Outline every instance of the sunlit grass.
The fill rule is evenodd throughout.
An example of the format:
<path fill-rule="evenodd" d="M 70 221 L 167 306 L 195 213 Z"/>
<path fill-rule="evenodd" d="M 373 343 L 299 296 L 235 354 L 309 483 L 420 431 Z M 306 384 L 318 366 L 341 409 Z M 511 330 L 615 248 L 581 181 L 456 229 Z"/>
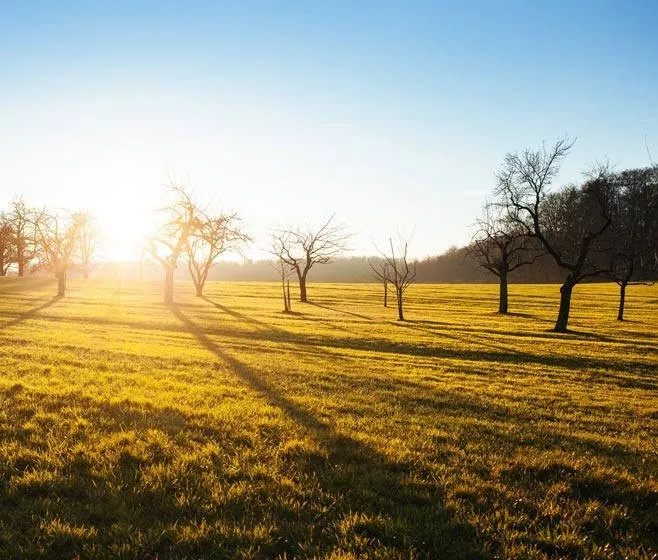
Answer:
<path fill-rule="evenodd" d="M 69 296 L 58 300 L 51 280 L 1 280 L 0 290 L 0 557 L 251 558 L 651 558 L 657 553 L 658 287 L 636 287 L 629 294 L 626 323 L 616 322 L 616 289 L 610 285 L 578 286 L 568 336 L 552 333 L 558 294 L 557 286 L 511 286 L 511 316 L 496 315 L 496 286 L 414 286 L 409 289 L 404 324 L 395 320 L 395 310 L 381 307 L 381 288 L 371 285 L 310 285 L 311 304 L 293 303 L 293 314 L 283 314 L 277 284 L 209 284 L 206 298 L 194 298 L 191 285 L 177 285 L 177 305 L 163 306 L 159 284 L 131 283 L 117 293 L 113 283 L 71 282 Z"/>

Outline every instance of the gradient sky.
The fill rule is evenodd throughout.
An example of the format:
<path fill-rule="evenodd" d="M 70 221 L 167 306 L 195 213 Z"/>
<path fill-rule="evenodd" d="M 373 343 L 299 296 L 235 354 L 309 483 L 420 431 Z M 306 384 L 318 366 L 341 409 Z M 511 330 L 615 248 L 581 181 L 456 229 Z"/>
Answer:
<path fill-rule="evenodd" d="M 154 226 L 151 211 L 161 203 L 168 175 L 187 181 L 201 200 L 239 212 L 260 248 L 268 246 L 267 230 L 278 225 L 316 224 L 333 213 L 354 231 L 354 254 L 374 253 L 373 245 L 398 232 L 413 232 L 412 253 L 420 258 L 469 241 L 469 230 L 494 182 L 494 174 L 506 152 L 536 146 L 566 134 L 578 139 L 559 179 L 576 182 L 589 164 L 607 159 L 619 168 L 649 165 L 645 142 L 658 160 L 658 2 L 631 2 L 438 2 L 332 1 L 132 2 L 0 1 L 0 206 L 20 194 L 33 206 L 91 210 L 108 231 L 115 255 L 128 256 L 130 243 Z"/>

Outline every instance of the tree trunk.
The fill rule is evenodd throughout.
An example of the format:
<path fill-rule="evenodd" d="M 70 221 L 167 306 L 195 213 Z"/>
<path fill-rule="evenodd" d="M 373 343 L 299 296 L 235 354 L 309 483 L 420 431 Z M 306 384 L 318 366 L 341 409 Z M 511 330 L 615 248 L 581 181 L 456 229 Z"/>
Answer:
<path fill-rule="evenodd" d="M 561 286 L 560 291 L 561 294 L 559 311 L 555 326 L 553 331 L 560 332 L 567 332 L 570 309 L 571 297 L 574 284 L 568 280 Z"/>
<path fill-rule="evenodd" d="M 403 308 L 403 293 L 401 289 L 396 289 L 397 301 L 398 316 L 398 320 L 402 321 L 406 320 L 404 319 Z"/>
<path fill-rule="evenodd" d="M 300 300 L 300 301 L 306 303 L 307 301 L 306 274 L 299 275 Z"/>
<path fill-rule="evenodd" d="M 286 282 L 286 287 L 287 305 L 287 309 L 288 311 L 292 311 L 291 301 L 290 290 L 290 282 L 288 279 Z"/>
<path fill-rule="evenodd" d="M 505 315 L 508 311 L 508 271 L 504 269 L 500 271 L 499 278 L 499 307 L 498 312 Z"/>
<path fill-rule="evenodd" d="M 384 294 L 383 305 L 386 309 L 387 305 L 387 303 L 388 287 L 387 289 L 388 284 L 386 280 L 384 280 Z"/>
<path fill-rule="evenodd" d="M 289 307 L 288 300 L 286 292 L 286 287 L 284 279 L 282 277 L 282 292 L 284 304 L 284 312 L 289 312 Z"/>
<path fill-rule="evenodd" d="M 86 281 L 88 279 L 89 275 L 89 266 L 86 264 L 85 263 L 83 270 L 83 277 Z"/>
<path fill-rule="evenodd" d="M 66 267 L 60 267 L 58 271 L 57 277 L 58 283 L 58 288 L 57 297 L 64 297 L 66 290 L 66 279 L 67 281 L 66 272 Z"/>
<path fill-rule="evenodd" d="M 622 322 L 624 319 L 624 314 L 625 302 L 627 282 L 623 282 L 619 284 L 620 286 L 620 294 L 618 311 L 617 320 Z"/>
<path fill-rule="evenodd" d="M 25 261 L 21 254 L 19 255 L 17 259 L 18 275 L 18 277 L 23 277 L 24 275 Z"/>
<path fill-rule="evenodd" d="M 200 283 L 196 283 L 195 285 L 196 297 L 202 297 L 203 295 L 203 285 Z"/>
<path fill-rule="evenodd" d="M 169 304 L 173 303 L 173 296 L 174 274 L 174 269 L 170 267 L 165 267 L 165 276 L 164 299 L 164 303 Z"/>

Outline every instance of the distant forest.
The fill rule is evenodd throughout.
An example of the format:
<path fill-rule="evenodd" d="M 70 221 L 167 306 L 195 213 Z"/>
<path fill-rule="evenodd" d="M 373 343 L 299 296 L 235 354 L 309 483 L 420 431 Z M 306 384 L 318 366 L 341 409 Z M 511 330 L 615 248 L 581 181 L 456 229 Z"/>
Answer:
<path fill-rule="evenodd" d="M 428 257 L 416 263 L 416 282 L 425 283 L 498 283 L 497 277 L 479 266 L 469 254 L 469 247 L 453 247 L 441 255 Z M 369 263 L 382 262 L 382 257 L 352 256 L 354 257 L 337 257 L 335 262 L 313 268 L 308 275 L 311 282 L 327 282 L 366 283 L 380 281 L 371 270 Z M 273 266 L 271 260 L 247 261 L 243 262 L 221 261 L 215 264 L 209 273 L 208 281 L 280 281 L 279 273 Z M 553 261 L 550 256 L 539 257 L 532 266 L 522 267 L 510 273 L 509 281 L 519 283 L 561 283 L 565 274 Z M 162 268 L 155 262 L 149 261 L 142 264 L 142 278 L 148 280 L 162 280 Z M 126 279 L 139 279 L 139 263 L 123 263 L 121 270 L 122 277 Z M 116 265 L 98 265 L 91 275 L 108 277 L 116 274 Z M 190 280 L 189 272 L 185 266 L 180 266 L 176 272 L 176 280 Z"/>

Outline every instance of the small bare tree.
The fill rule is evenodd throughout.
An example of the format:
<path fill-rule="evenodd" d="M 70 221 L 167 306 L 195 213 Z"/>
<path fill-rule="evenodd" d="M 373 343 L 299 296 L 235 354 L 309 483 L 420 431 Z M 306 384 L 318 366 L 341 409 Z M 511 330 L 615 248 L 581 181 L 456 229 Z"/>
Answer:
<path fill-rule="evenodd" d="M 388 298 L 388 285 L 391 280 L 392 274 L 390 265 L 385 259 L 383 260 L 377 259 L 376 261 L 370 260 L 368 261 L 368 265 L 374 276 L 383 283 L 383 306 L 387 308 Z"/>
<path fill-rule="evenodd" d="M 34 222 L 37 244 L 49 268 L 53 270 L 58 281 L 57 297 L 64 297 L 66 292 L 67 278 L 67 271 L 72 262 L 78 238 L 81 220 L 80 215 L 65 213 L 61 214 L 49 213 L 44 211 L 35 216 Z"/>
<path fill-rule="evenodd" d="M 280 258 L 272 263 L 273 266 L 277 272 L 281 282 L 282 295 L 284 306 L 283 313 L 288 313 L 292 312 L 292 307 L 290 293 L 290 284 L 289 277 L 292 272 L 290 267 Z"/>
<path fill-rule="evenodd" d="M 190 195 L 183 186 L 172 184 L 170 188 L 170 192 L 174 199 L 169 205 L 160 210 L 165 213 L 165 220 L 154 236 L 147 240 L 147 250 L 162 266 L 165 272 L 164 303 L 168 305 L 173 302 L 174 273 L 178 265 L 179 258 L 187 245 L 190 235 L 199 229 L 201 224 L 198 210 Z"/>
<path fill-rule="evenodd" d="M 408 254 L 409 238 L 400 238 L 397 244 L 394 244 L 392 238 L 389 238 L 389 252 L 386 253 L 379 251 L 387 264 L 390 272 L 390 281 L 394 286 L 396 295 L 398 316 L 398 320 L 404 321 L 403 302 L 403 295 L 416 278 L 416 262 L 410 263 L 408 259 Z"/>
<path fill-rule="evenodd" d="M 658 167 L 641 169 L 631 169 L 613 175 L 611 179 L 614 185 L 613 222 L 607 233 L 606 246 L 607 252 L 606 256 L 609 261 L 608 276 L 619 285 L 620 290 L 617 319 L 623 322 L 627 287 L 635 285 L 652 285 L 658 268 L 656 257 L 656 232 L 658 228 Z"/>
<path fill-rule="evenodd" d="M 94 257 L 98 250 L 101 237 L 101 231 L 96 227 L 94 217 L 89 211 L 82 211 L 77 214 L 79 220 L 78 235 L 76 251 L 79 263 L 82 269 L 84 279 L 88 279 L 93 263 Z"/>
<path fill-rule="evenodd" d="M 6 276 L 10 266 L 15 262 L 16 255 L 15 246 L 15 239 L 13 227 L 11 220 L 6 214 L 2 213 L 0 216 L 0 276 Z"/>
<path fill-rule="evenodd" d="M 333 224 L 334 214 L 318 230 L 304 229 L 282 229 L 273 234 L 272 253 L 276 256 L 294 271 L 299 281 L 300 297 L 300 302 L 307 302 L 307 274 L 315 264 L 327 264 L 333 262 L 338 255 L 346 250 L 348 241 L 351 236 L 343 225 Z"/>
<path fill-rule="evenodd" d="M 499 303 L 498 312 L 504 314 L 508 312 L 508 277 L 509 273 L 521 267 L 532 263 L 536 260 L 540 253 L 531 242 L 531 238 L 526 234 L 525 229 L 498 212 L 494 204 L 486 204 L 484 216 L 476 222 L 477 229 L 468 252 L 478 265 L 498 277 L 499 281 Z"/>
<path fill-rule="evenodd" d="M 186 246 L 188 268 L 196 288 L 196 296 L 201 297 L 210 270 L 218 258 L 225 253 L 231 251 L 239 251 L 245 243 L 252 240 L 241 228 L 240 219 L 237 214 L 220 214 L 216 216 L 209 216 L 199 210 L 199 225 L 190 233 Z"/>
<path fill-rule="evenodd" d="M 22 198 L 18 198 L 12 201 L 10 211 L 8 217 L 12 225 L 14 237 L 15 259 L 17 267 L 17 273 L 19 277 L 23 277 L 26 269 L 30 262 L 35 258 L 37 251 L 36 235 L 35 224 L 38 213 L 32 208 L 28 206 Z"/>

